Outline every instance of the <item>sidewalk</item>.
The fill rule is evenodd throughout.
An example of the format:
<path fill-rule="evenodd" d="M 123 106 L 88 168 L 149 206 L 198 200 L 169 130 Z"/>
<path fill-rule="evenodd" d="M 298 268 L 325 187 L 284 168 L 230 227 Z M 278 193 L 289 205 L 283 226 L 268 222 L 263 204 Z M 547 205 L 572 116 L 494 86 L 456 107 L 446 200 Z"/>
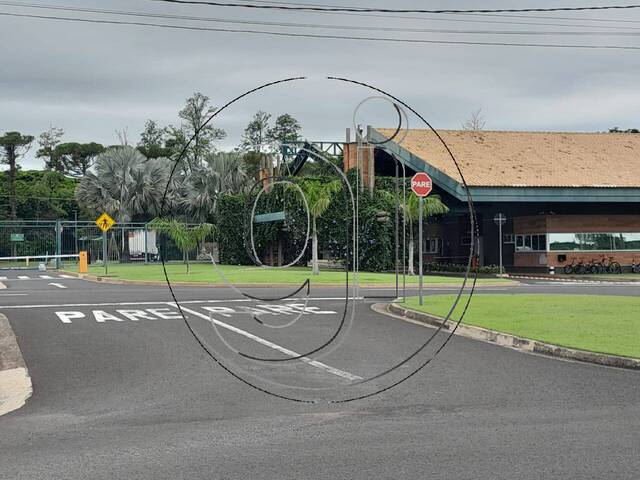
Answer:
<path fill-rule="evenodd" d="M 30 377 L 16 338 L 6 316 L 0 314 L 0 416 L 22 407 L 25 403 L 32 393 L 32 386 Z"/>

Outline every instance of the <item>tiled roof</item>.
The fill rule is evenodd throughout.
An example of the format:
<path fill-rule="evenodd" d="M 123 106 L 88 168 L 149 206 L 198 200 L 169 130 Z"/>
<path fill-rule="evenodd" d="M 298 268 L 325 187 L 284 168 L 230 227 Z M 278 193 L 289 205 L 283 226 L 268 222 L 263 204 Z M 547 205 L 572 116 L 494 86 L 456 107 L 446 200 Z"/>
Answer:
<path fill-rule="evenodd" d="M 454 155 L 469 186 L 514 187 L 640 187 L 640 134 L 610 133 L 517 132 L 513 131 L 471 131 L 437 130 Z M 460 181 L 460 175 L 446 150 L 431 130 L 408 130 L 404 140 L 398 136 L 400 146 L 455 180 Z M 393 134 L 394 129 L 375 129 L 387 137 Z"/>

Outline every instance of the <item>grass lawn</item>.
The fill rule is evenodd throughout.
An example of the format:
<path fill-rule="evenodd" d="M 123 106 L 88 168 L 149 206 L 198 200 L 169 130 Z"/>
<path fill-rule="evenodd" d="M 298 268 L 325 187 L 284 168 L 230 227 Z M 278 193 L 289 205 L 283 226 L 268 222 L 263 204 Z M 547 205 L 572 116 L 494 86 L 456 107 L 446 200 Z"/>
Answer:
<path fill-rule="evenodd" d="M 229 282 L 236 284 L 301 284 L 309 277 L 313 283 L 324 284 L 344 284 L 345 275 L 344 271 L 322 270 L 319 276 L 312 276 L 310 268 L 304 268 L 270 269 L 258 267 L 236 266 L 219 266 Z M 108 276 L 122 279 L 144 281 L 165 281 L 162 264 L 109 264 L 108 269 Z M 179 263 L 166 265 L 170 281 L 183 282 L 192 282 L 225 283 L 211 264 L 195 264 L 191 266 L 191 273 L 187 276 L 185 264 Z M 359 284 L 395 285 L 395 274 L 359 272 Z M 458 284 L 462 282 L 462 278 L 454 277 L 425 275 L 424 280 L 425 284 Z M 507 285 L 515 282 L 505 279 L 479 279 L 478 284 L 494 284 Z M 104 269 L 100 266 L 90 266 L 89 273 L 96 275 L 104 275 Z M 417 277 L 407 276 L 407 284 L 417 284 Z"/>
<path fill-rule="evenodd" d="M 487 294 L 474 295 L 463 321 L 464 323 L 566 347 L 630 357 L 640 358 L 640 297 L 586 295 Z M 417 297 L 408 299 L 408 307 L 444 317 L 451 307 L 455 296 L 451 295 L 426 296 L 424 305 L 419 307 Z M 457 316 L 452 316 L 453 320 L 458 318 L 467 297 L 464 296 L 456 309 Z"/>

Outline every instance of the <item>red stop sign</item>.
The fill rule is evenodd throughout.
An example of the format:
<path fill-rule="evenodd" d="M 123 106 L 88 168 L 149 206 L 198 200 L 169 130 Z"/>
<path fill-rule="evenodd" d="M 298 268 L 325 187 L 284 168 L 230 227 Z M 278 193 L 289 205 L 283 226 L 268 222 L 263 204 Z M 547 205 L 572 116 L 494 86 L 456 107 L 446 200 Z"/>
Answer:
<path fill-rule="evenodd" d="M 419 197 L 426 197 L 431 193 L 432 189 L 432 179 L 425 172 L 421 172 L 416 174 L 412 177 L 411 184 L 411 188 L 414 193 Z"/>

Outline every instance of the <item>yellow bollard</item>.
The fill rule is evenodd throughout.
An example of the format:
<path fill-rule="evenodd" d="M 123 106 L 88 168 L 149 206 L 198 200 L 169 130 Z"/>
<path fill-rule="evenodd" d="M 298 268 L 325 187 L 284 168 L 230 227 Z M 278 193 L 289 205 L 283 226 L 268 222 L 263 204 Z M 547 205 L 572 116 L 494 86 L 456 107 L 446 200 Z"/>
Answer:
<path fill-rule="evenodd" d="M 79 254 L 79 273 L 88 273 L 88 269 L 87 252 L 85 251 L 80 251 Z"/>

